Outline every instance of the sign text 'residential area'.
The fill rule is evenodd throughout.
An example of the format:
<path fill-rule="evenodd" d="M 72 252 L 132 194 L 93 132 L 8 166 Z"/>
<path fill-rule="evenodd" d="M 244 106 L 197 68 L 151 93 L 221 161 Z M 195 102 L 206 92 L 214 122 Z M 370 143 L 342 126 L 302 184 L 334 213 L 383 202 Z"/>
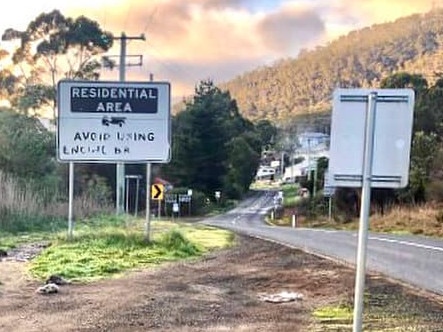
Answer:
<path fill-rule="evenodd" d="M 154 114 L 158 112 L 158 89 L 149 87 L 116 87 L 108 86 L 96 87 L 74 86 L 70 88 L 71 100 L 71 112 L 78 113 L 135 113 Z"/>

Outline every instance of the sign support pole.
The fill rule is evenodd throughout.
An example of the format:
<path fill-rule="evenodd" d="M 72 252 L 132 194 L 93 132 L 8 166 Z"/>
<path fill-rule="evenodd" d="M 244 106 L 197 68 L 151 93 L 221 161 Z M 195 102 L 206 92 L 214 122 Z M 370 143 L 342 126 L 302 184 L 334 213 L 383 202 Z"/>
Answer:
<path fill-rule="evenodd" d="M 124 192 L 125 166 L 123 162 L 118 162 L 116 165 L 116 214 L 122 214 L 124 210 L 124 205 L 123 200 Z M 126 49 L 127 39 L 125 34 L 123 32 L 120 38 L 120 50 L 119 77 L 119 81 L 125 81 L 126 67 L 125 69 Z"/>
<path fill-rule="evenodd" d="M 125 209 L 126 213 L 129 213 L 129 192 L 130 180 L 128 177 L 126 180 L 126 205 Z"/>
<path fill-rule="evenodd" d="M 330 195 L 328 201 L 328 221 L 331 222 L 332 218 L 332 195 Z"/>
<path fill-rule="evenodd" d="M 366 116 L 366 121 L 363 168 L 362 185 L 362 191 L 360 215 L 360 220 L 358 238 L 357 262 L 355 286 L 354 303 L 353 332 L 362 332 L 364 294 L 365 280 L 366 258 L 369 222 L 370 207 L 371 185 L 373 155 L 376 105 L 377 101 L 377 93 L 373 92 L 368 95 L 368 100 Z"/>
<path fill-rule="evenodd" d="M 136 190 L 135 207 L 135 215 L 137 218 L 138 213 L 139 195 L 140 179 L 140 175 L 138 178 L 137 176 L 136 183 Z"/>
<path fill-rule="evenodd" d="M 145 232 L 145 240 L 150 243 L 150 224 L 151 214 L 150 210 L 151 210 L 150 206 L 151 196 L 151 163 L 147 163 L 146 166 L 146 211 Z"/>
<path fill-rule="evenodd" d="M 68 218 L 68 239 L 72 241 L 73 235 L 73 210 L 74 190 L 74 164 L 73 162 L 69 162 L 69 197 Z"/>

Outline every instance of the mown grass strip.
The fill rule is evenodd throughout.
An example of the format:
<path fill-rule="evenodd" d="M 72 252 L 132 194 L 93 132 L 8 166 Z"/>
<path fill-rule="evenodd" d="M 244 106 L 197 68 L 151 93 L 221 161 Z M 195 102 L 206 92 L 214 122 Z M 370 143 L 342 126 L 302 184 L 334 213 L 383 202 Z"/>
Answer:
<path fill-rule="evenodd" d="M 349 306 L 338 305 L 336 306 L 325 306 L 314 310 L 313 315 L 314 317 L 323 322 L 335 322 L 339 321 L 345 323 L 349 323 L 350 320 L 352 324 L 353 313 L 352 310 Z"/>
<path fill-rule="evenodd" d="M 230 232 L 201 225 L 177 224 L 169 222 L 152 222 L 153 239 L 150 243 L 146 242 L 142 230 L 142 223 L 132 220 L 103 222 L 103 219 L 97 222 L 90 221 L 78 227 L 73 241 L 68 241 L 65 234 L 59 234 L 51 247 L 42 252 L 39 256 L 32 261 L 30 271 L 36 278 L 43 279 L 52 274 L 57 274 L 75 281 L 87 281 L 111 276 L 132 269 L 157 265 L 161 263 L 198 257 L 208 251 L 229 246 L 233 241 L 233 236 Z"/>

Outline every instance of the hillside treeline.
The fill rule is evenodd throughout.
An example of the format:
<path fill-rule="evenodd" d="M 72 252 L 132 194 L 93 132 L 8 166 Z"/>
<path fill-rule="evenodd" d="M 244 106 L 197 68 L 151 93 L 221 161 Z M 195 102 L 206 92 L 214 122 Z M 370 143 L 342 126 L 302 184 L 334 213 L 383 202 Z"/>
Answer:
<path fill-rule="evenodd" d="M 435 82 L 439 72 L 443 71 L 443 10 L 439 9 L 425 14 L 418 14 L 399 19 L 392 23 L 380 24 L 358 30 L 313 50 L 303 50 L 297 58 L 283 59 L 271 66 L 265 66 L 241 75 L 230 81 L 220 85 L 221 89 L 227 89 L 236 100 L 243 115 L 250 119 L 271 119 L 278 122 L 302 113 L 314 113 L 331 109 L 330 100 L 334 88 L 379 87 L 381 81 L 391 74 L 402 71 L 421 74 L 431 83 Z"/>

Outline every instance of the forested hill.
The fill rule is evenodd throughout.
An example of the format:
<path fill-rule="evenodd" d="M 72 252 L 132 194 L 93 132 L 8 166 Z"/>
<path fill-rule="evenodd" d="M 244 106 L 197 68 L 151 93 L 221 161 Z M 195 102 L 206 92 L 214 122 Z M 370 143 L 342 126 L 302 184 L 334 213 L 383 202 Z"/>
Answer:
<path fill-rule="evenodd" d="M 443 9 L 438 9 L 425 14 L 418 14 L 402 18 L 390 23 L 376 25 L 352 32 L 326 45 L 310 51 L 303 51 L 296 59 L 284 59 L 271 66 L 262 67 L 237 77 L 219 86 L 223 89 L 228 89 L 237 101 L 243 115 L 250 119 L 259 119 L 284 120 L 302 113 L 323 111 L 330 109 L 330 98 L 335 87 L 378 87 L 382 78 L 399 71 L 406 71 L 410 73 L 423 74 L 430 84 L 434 82 L 438 74 L 443 72 Z"/>

